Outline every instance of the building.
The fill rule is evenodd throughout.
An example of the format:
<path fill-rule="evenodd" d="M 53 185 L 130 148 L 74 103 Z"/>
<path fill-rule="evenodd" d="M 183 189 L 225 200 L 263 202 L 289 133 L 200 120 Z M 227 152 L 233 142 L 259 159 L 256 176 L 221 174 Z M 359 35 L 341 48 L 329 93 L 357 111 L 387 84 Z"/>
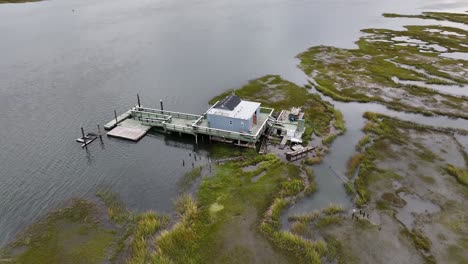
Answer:
<path fill-rule="evenodd" d="M 207 112 L 208 127 L 218 129 L 235 132 L 250 133 L 259 120 L 257 119 L 260 115 L 260 103 L 242 100 L 236 94 L 232 94 L 213 105 Z"/>

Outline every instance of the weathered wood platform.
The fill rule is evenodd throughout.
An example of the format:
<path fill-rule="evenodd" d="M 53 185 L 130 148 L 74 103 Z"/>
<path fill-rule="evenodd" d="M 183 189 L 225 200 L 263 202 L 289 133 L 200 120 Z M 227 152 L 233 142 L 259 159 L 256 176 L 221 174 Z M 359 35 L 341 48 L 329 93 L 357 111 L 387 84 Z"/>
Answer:
<path fill-rule="evenodd" d="M 141 139 L 151 128 L 151 126 L 144 125 L 140 122 L 136 120 L 130 119 L 126 119 L 122 121 L 110 131 L 107 134 L 108 136 L 113 137 L 125 139 L 133 141 L 137 141 Z"/>

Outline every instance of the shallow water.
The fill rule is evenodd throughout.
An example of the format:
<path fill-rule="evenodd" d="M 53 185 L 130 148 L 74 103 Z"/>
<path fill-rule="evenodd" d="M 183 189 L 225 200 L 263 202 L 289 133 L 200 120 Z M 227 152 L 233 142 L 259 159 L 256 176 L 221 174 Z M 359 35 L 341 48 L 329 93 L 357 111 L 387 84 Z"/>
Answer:
<path fill-rule="evenodd" d="M 415 214 L 431 214 L 440 211 L 440 207 L 432 202 L 424 200 L 417 196 L 413 194 L 399 193 L 400 198 L 406 201 L 406 205 L 400 209 L 398 209 L 398 213 L 394 216 L 410 230 L 413 228 L 415 218 Z"/>
<path fill-rule="evenodd" d="M 404 85 L 414 85 L 431 89 L 444 94 L 459 96 L 468 96 L 468 86 L 464 85 L 466 86 L 461 87 L 457 85 L 448 85 L 428 84 L 424 82 L 420 81 L 401 80 L 396 77 L 393 77 L 392 80 L 396 83 L 398 83 Z"/>
<path fill-rule="evenodd" d="M 338 109 L 342 112 L 346 121 L 346 132 L 344 135 L 337 137 L 330 148 L 330 152 L 326 155 L 322 163 L 313 167 L 318 185 L 318 191 L 309 198 L 302 199 L 286 211 L 282 218 L 282 223 L 283 227 L 287 226 L 287 217 L 292 215 L 310 212 L 314 210 L 324 208 L 331 203 L 340 204 L 347 209 L 351 207 L 352 203 L 343 186 L 343 182 L 337 174 L 345 174 L 348 159 L 355 153 L 355 147 L 359 140 L 365 135 L 361 130 L 364 126 L 366 121 L 362 115 L 367 111 L 381 113 L 404 120 L 431 126 L 457 128 L 468 130 L 468 120 L 439 116 L 429 117 L 418 114 L 399 112 L 389 109 L 382 105 L 374 103 L 345 103 L 335 101 L 329 97 L 322 95 L 322 98 L 330 102 Z M 310 92 L 317 92 L 315 89 Z M 460 139 L 465 138 L 459 135 Z"/>
<path fill-rule="evenodd" d="M 87 131 L 94 131 L 97 123 L 103 124 L 112 118 L 114 109 L 121 113 L 136 103 L 135 94 L 139 92 L 144 106 L 157 107 L 159 99 L 164 99 L 166 109 L 199 113 L 207 109 L 207 100 L 227 89 L 240 86 L 248 80 L 267 74 L 280 74 L 291 81 L 304 82 L 304 75 L 296 69 L 295 55 L 311 46 L 322 44 L 350 48 L 360 35 L 359 29 L 370 27 L 400 28 L 408 20 L 386 19 L 379 15 L 384 12 L 416 13 L 425 10 L 464 10 L 467 6 L 461 1 L 446 2 L 419 0 L 378 1 L 366 0 L 306 0 L 292 1 L 280 0 L 228 1 L 146 0 L 138 1 L 116 0 L 52 0 L 40 2 L 0 5 L 0 113 L 0 245 L 11 239 L 22 228 L 73 196 L 92 198 L 98 189 L 107 188 L 119 193 L 126 204 L 133 210 L 153 209 L 166 212 L 171 210 L 172 201 L 178 192 L 177 182 L 189 168 L 180 166 L 182 158 L 188 161 L 194 148 L 193 138 L 164 137 L 156 133 L 146 137 L 136 144 L 104 137 L 104 146 L 94 141 L 86 152 L 74 140 L 81 135 L 79 129 L 83 125 Z M 347 157 L 336 146 L 351 150 L 361 135 L 359 130 L 362 124 L 359 110 L 345 112 L 349 129 L 348 136 L 338 138 L 327 161 L 340 167 Z M 332 177 L 319 176 L 320 201 L 343 199 L 344 195 Z M 339 106 L 352 109 L 360 105 Z"/>
<path fill-rule="evenodd" d="M 454 52 L 452 53 L 443 53 L 439 56 L 447 57 L 448 58 L 464 60 L 468 60 L 468 53 L 458 52 Z"/>

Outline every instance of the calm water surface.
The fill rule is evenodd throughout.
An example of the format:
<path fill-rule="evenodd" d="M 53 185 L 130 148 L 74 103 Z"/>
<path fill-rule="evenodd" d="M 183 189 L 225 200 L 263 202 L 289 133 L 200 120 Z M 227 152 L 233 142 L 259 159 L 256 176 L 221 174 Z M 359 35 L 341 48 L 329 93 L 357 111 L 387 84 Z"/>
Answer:
<path fill-rule="evenodd" d="M 464 11 L 468 7 L 461 1 L 412 0 L 384 1 L 360 0 L 285 0 L 221 1 L 153 0 L 52 0 L 33 3 L 0 5 L 0 171 L 0 245 L 4 245 L 22 228 L 71 197 L 92 198 L 97 190 L 107 188 L 119 193 L 126 204 L 133 210 L 153 209 L 168 212 L 172 207 L 172 199 L 178 194 L 177 181 L 188 168 L 180 166 L 182 157 L 188 159 L 194 147 L 189 139 L 183 142 L 163 138 L 157 134 L 146 137 L 136 144 L 104 137 L 104 145 L 94 142 L 86 153 L 74 140 L 80 135 L 79 126 L 94 130 L 97 123 L 103 124 L 111 119 L 113 110 L 126 111 L 135 101 L 135 93 L 140 93 L 144 106 L 157 106 L 160 98 L 164 100 L 167 109 L 199 113 L 206 109 L 208 99 L 226 89 L 240 86 L 248 80 L 267 74 L 279 74 L 290 80 L 303 83 L 306 77 L 296 69 L 297 60 L 293 57 L 308 47 L 321 44 L 352 48 L 361 28 L 372 27 L 400 28 L 405 22 L 424 23 L 420 21 L 385 19 L 379 15 L 383 12 L 413 13 L 428 10 Z M 318 196 L 322 200 L 343 199 L 342 190 L 333 187 L 333 177 L 319 177 L 319 188 L 334 188 L 330 194 Z M 355 122 L 346 114 L 350 136 L 360 129 L 361 121 Z M 359 113 L 354 107 L 350 105 L 350 112 Z M 344 143 L 342 137 L 334 146 Z M 335 158 L 333 148 L 329 159 Z"/>

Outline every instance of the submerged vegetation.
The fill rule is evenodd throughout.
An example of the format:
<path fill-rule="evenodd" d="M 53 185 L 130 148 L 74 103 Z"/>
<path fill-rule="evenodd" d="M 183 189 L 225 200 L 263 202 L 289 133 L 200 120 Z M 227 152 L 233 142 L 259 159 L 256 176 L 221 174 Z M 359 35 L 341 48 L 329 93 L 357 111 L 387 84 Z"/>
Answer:
<path fill-rule="evenodd" d="M 100 223 L 101 219 L 97 208 L 94 204 L 84 200 L 72 200 L 68 206 L 62 209 L 50 213 L 46 218 L 31 226 L 27 229 L 5 250 L 4 254 L 0 254 L 0 263 L 36 263 L 40 264 L 59 263 L 102 263 L 106 258 L 107 249 L 112 245 L 116 233 L 111 229 L 104 228 Z"/>
<path fill-rule="evenodd" d="M 468 66 L 466 60 L 458 60 L 440 56 L 442 52 L 468 52 L 468 31 L 459 28 L 438 26 L 405 26 L 406 30 L 401 31 L 381 29 L 369 29 L 361 30 L 366 34 L 357 41 L 358 49 L 346 49 L 324 46 L 315 46 L 297 56 L 301 61 L 300 66 L 306 73 L 315 80 L 317 90 L 337 100 L 343 101 L 372 102 L 378 102 L 397 110 L 414 112 L 427 115 L 438 114 L 457 117 L 467 118 L 468 101 L 466 97 L 455 96 L 433 89 L 426 88 L 431 84 L 447 85 L 452 89 L 464 89 L 457 86 L 468 84 L 468 79 L 463 72 Z M 468 14 L 425 13 L 417 17 L 466 23 L 468 19 Z M 393 17 L 397 15 L 386 15 Z"/>

